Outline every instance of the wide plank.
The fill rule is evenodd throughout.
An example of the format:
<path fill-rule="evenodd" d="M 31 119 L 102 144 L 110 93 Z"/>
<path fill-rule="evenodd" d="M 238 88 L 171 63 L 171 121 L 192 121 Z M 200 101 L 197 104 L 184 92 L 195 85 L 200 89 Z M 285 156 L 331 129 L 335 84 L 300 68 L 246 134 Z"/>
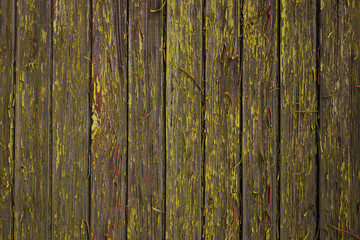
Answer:
<path fill-rule="evenodd" d="M 92 25 L 91 30 L 92 36 L 92 76 L 90 85 L 91 103 L 91 160 L 90 164 L 91 176 L 91 196 L 90 217 L 91 239 L 103 239 L 107 236 L 117 239 L 126 239 L 126 220 L 125 213 L 126 209 L 127 135 L 127 14 L 127 1 L 95 0 L 92 4 Z"/>
<path fill-rule="evenodd" d="M 316 2 L 309 0 L 289 1 L 281 0 L 280 47 L 280 103 L 281 107 L 280 120 L 280 204 L 280 239 L 312 239 L 316 237 L 317 215 L 317 161 L 317 145 L 316 138 L 317 132 L 318 106 L 316 60 Z"/>
<path fill-rule="evenodd" d="M 204 213 L 205 217 L 204 228 L 204 233 L 207 239 L 239 239 L 241 230 L 240 226 L 241 196 L 240 188 L 241 182 L 240 176 L 241 168 L 240 158 L 241 154 L 240 150 L 241 144 L 240 136 L 241 126 L 241 78 L 240 74 L 241 68 L 241 51 L 240 42 L 241 30 L 240 21 L 241 11 L 239 2 L 230 0 L 222 1 L 207 0 L 205 8 L 205 54 L 206 58 L 205 67 L 205 136 L 205 188 Z"/>
<path fill-rule="evenodd" d="M 12 230 L 13 222 L 13 208 L 12 204 L 13 196 L 14 160 L 14 106 L 15 102 L 14 95 L 14 67 L 15 35 L 15 1 L 1 1 L 0 4 L 0 75 L 1 82 L 0 87 L 0 197 L 0 239 L 11 239 L 13 234 Z"/>
<path fill-rule="evenodd" d="M 54 239 L 85 239 L 87 234 L 86 223 L 89 219 L 89 188 L 90 182 L 89 175 L 90 109 L 89 105 L 90 59 L 91 55 L 90 42 L 90 26 L 89 22 L 90 12 L 90 4 L 84 0 L 54 0 L 53 5 L 53 44 L 52 99 L 52 185 L 52 235 Z"/>
<path fill-rule="evenodd" d="M 277 176 L 278 172 L 279 122 L 278 112 L 279 96 L 279 80 L 278 21 L 278 1 L 273 0 L 269 1 L 253 0 L 244 2 L 244 14 L 243 55 L 243 83 L 242 87 L 243 95 L 243 127 L 242 150 L 243 172 L 243 239 L 277 239 L 278 202 L 277 198 L 278 188 Z"/>
<path fill-rule="evenodd" d="M 320 239 L 349 239 L 349 235 L 334 228 L 338 228 L 360 236 L 360 217 L 359 212 L 360 208 L 360 163 L 359 150 L 360 136 L 359 125 L 360 83 L 359 78 L 360 74 L 359 47 L 360 32 L 358 28 L 360 21 L 360 4 L 356 1 L 321 1 L 320 10 L 320 136 L 320 166 L 319 173 L 320 195 L 319 199 L 320 213 Z"/>
<path fill-rule="evenodd" d="M 164 186 L 165 180 L 165 143 L 164 126 L 165 122 L 164 85 L 165 78 L 164 65 L 164 19 L 163 15 L 166 9 L 162 0 L 154 1 L 129 1 L 129 8 L 129 91 L 128 98 L 129 110 L 128 164 L 128 230 L 127 235 L 128 239 L 161 239 L 164 233 L 165 207 L 164 196 L 165 190 Z"/>
<path fill-rule="evenodd" d="M 166 186 L 166 239 L 197 239 L 201 238 L 202 218 L 201 210 L 202 202 L 202 160 L 203 146 L 201 134 L 202 130 L 202 112 L 203 72 L 202 68 L 203 56 L 203 42 L 202 35 L 203 27 L 202 20 L 203 10 L 202 1 L 198 0 L 185 1 L 167 0 L 166 65 Z"/>
<path fill-rule="evenodd" d="M 51 8 L 50 1 L 42 0 L 21 0 L 17 2 L 16 57 L 16 83 L 15 130 L 15 170 L 14 203 L 14 239 L 49 239 L 51 201 L 50 197 L 51 183 L 51 163 L 50 159 L 51 119 L 51 47 L 52 43 L 51 24 Z"/>

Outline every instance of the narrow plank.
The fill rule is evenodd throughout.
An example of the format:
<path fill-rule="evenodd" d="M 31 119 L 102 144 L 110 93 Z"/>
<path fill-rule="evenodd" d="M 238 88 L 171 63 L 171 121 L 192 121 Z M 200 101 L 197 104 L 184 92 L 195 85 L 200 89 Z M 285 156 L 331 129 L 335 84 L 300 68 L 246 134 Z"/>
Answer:
<path fill-rule="evenodd" d="M 308 0 L 290 1 L 282 0 L 281 4 L 280 61 L 281 68 L 280 79 L 281 96 L 280 137 L 281 150 L 280 175 L 280 239 L 315 239 L 317 210 L 316 205 L 316 159 L 317 149 L 316 145 L 317 101 L 316 60 L 316 2 Z"/>
<path fill-rule="evenodd" d="M 360 32 L 358 26 L 360 19 L 359 2 L 333 1 L 326 2 L 322 1 L 320 11 L 320 31 L 321 35 L 320 50 L 320 64 L 321 68 L 320 77 L 320 202 L 320 226 L 326 229 L 320 231 L 320 239 L 348 239 L 348 235 L 330 227 L 329 224 L 350 232 L 360 235 L 360 217 L 359 212 L 360 194 L 360 186 L 359 139 L 359 108 L 360 98 L 359 89 L 355 86 L 360 85 L 359 78 L 360 74 L 359 49 Z"/>
<path fill-rule="evenodd" d="M 50 91 L 51 53 L 51 10 L 50 1 L 20 0 L 17 4 L 17 28 L 16 77 L 15 150 L 15 178 L 14 201 L 15 206 L 14 213 L 14 239 L 49 239 L 50 177 L 50 115 L 51 95 Z"/>
<path fill-rule="evenodd" d="M 278 215 L 277 192 L 278 128 L 278 103 L 279 91 L 278 74 L 278 1 L 274 0 L 268 1 L 257 0 L 244 2 L 244 32 L 243 36 L 244 48 L 243 73 L 243 140 L 242 144 L 243 178 L 243 239 L 277 239 L 277 220 Z"/>
<path fill-rule="evenodd" d="M 84 239 L 87 233 L 85 220 L 89 220 L 89 182 L 88 175 L 90 127 L 89 99 L 90 57 L 90 45 L 89 6 L 88 1 L 66 0 L 54 0 L 53 5 L 54 14 L 53 29 L 53 69 L 52 92 L 52 184 L 52 236 L 56 239 Z"/>
<path fill-rule="evenodd" d="M 202 70 L 203 53 L 202 44 L 202 16 L 203 8 L 201 0 L 181 1 L 169 0 L 167 4 L 167 30 L 166 53 L 166 117 L 167 121 L 166 130 L 166 171 L 166 239 L 199 239 L 201 235 L 201 213 L 202 191 L 201 183 L 202 165 L 201 119 L 202 103 Z"/>
<path fill-rule="evenodd" d="M 165 151 L 164 132 L 164 89 L 163 44 L 164 38 L 163 29 L 164 25 L 163 10 L 152 12 L 153 10 L 160 9 L 163 0 L 151 1 L 140 1 L 129 2 L 129 59 L 129 120 L 128 157 L 129 161 L 128 174 L 128 230 L 127 235 L 128 239 L 161 239 L 163 235 L 163 222 L 165 205 L 164 200 L 164 183 L 165 179 L 164 172 Z"/>
<path fill-rule="evenodd" d="M 241 84 L 240 73 L 240 60 L 241 56 L 240 41 L 240 4 L 236 1 L 229 0 L 223 1 L 217 1 L 207 0 L 205 8 L 205 39 L 206 49 L 205 78 L 206 82 L 205 121 L 205 208 L 205 226 L 204 231 L 207 239 L 238 239 L 240 230 L 240 172 L 241 168 L 240 159 L 240 125 L 241 113 L 240 88 Z"/>
<path fill-rule="evenodd" d="M 0 80 L 1 78 L 0 90 L 0 172 L 0 239 L 12 239 L 13 210 L 12 205 L 13 180 L 14 172 L 13 167 L 14 163 L 13 154 L 14 116 L 14 84 L 13 86 L 14 62 L 15 12 L 15 1 L 0 1 L 0 35 L 5 37 L 0 37 Z"/>
<path fill-rule="evenodd" d="M 125 222 L 126 187 L 127 121 L 127 52 L 127 28 L 126 24 L 127 6 L 125 1 L 116 2 L 109 0 L 102 1 L 96 0 L 92 2 L 92 77 L 90 90 L 91 94 L 92 119 L 91 134 L 91 215 L 90 223 L 91 227 L 91 238 L 102 239 L 106 236 L 111 236 L 115 239 L 125 239 L 126 235 Z"/>

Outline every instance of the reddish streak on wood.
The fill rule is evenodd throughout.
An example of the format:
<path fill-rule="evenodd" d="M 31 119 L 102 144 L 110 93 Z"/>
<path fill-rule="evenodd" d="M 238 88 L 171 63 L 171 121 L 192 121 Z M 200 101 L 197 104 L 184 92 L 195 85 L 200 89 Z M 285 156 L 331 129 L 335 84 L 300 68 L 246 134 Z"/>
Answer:
<path fill-rule="evenodd" d="M 88 237 L 90 240 L 90 229 L 88 221 L 85 219 L 85 221 L 87 228 Z"/>
<path fill-rule="evenodd" d="M 355 85 L 356 88 L 360 88 L 360 85 Z"/>
<path fill-rule="evenodd" d="M 271 20 L 271 11 L 270 13 L 271 9 L 271 4 L 267 12 L 269 16 L 269 19 L 267 23 L 267 27 L 266 30 L 268 30 Z"/>
<path fill-rule="evenodd" d="M 158 152 L 157 150 L 156 152 L 152 153 L 151 157 L 155 156 Z"/>
<path fill-rule="evenodd" d="M 109 58 L 110 65 L 111 69 L 111 72 L 113 72 L 113 66 L 112 61 L 110 56 Z"/>
<path fill-rule="evenodd" d="M 360 240 L 360 237 L 356 235 L 344 230 L 337 227 L 333 225 L 330 224 L 328 225 L 335 229 L 342 232 L 347 234 L 359 240 Z"/>
<path fill-rule="evenodd" d="M 267 217 L 268 216 L 270 220 L 270 226 L 272 223 L 272 219 L 270 214 L 266 208 Z"/>
<path fill-rule="evenodd" d="M 193 80 L 194 80 L 194 81 L 201 91 L 201 88 L 196 79 L 182 68 L 180 66 L 180 70 L 182 71 L 189 77 Z"/>
<path fill-rule="evenodd" d="M 150 112 L 145 115 L 140 119 L 139 118 L 139 122 L 144 120 L 145 119 L 152 113 L 154 108 L 152 108 Z"/>
<path fill-rule="evenodd" d="M 141 34 L 142 39 L 144 39 L 144 37 L 141 27 L 139 23 L 139 20 L 137 20 L 137 24 L 140 32 Z"/>

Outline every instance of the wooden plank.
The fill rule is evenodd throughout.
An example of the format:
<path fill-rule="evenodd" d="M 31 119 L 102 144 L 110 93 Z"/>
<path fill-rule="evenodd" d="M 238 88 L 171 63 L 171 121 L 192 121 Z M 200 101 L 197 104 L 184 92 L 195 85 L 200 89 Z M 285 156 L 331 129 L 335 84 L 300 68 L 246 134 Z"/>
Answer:
<path fill-rule="evenodd" d="M 163 29 L 164 25 L 163 12 L 166 8 L 155 12 L 151 11 L 161 8 L 162 0 L 155 1 L 130 1 L 129 6 L 129 102 L 129 118 L 128 157 L 129 161 L 128 174 L 128 230 L 127 235 L 128 239 L 161 239 L 163 235 L 163 225 L 165 204 L 164 199 L 164 184 L 165 180 L 164 171 L 165 152 L 164 117 L 164 89 L 163 44 L 164 38 Z"/>
<path fill-rule="evenodd" d="M 240 125 L 241 113 L 240 88 L 241 84 L 240 73 L 240 60 L 241 56 L 240 39 L 240 6 L 238 1 L 217 1 L 207 0 L 205 8 L 205 36 L 206 54 L 205 77 L 206 82 L 205 121 L 205 203 L 204 212 L 205 216 L 204 231 L 206 238 L 213 239 L 238 239 L 240 235 L 240 173 L 241 169 L 240 160 Z"/>
<path fill-rule="evenodd" d="M 308 0 L 291 1 L 281 0 L 281 30 L 280 61 L 281 69 L 280 78 L 281 100 L 280 133 L 281 137 L 280 188 L 280 239 L 315 239 L 316 231 L 317 205 L 316 172 L 316 156 L 317 152 L 316 139 L 317 107 L 316 57 L 316 2 Z"/>
<path fill-rule="evenodd" d="M 320 239 L 348 239 L 348 235 L 329 226 L 329 224 L 360 236 L 360 220 L 359 209 L 360 197 L 359 193 L 360 187 L 359 136 L 359 120 L 360 88 L 356 87 L 360 84 L 359 78 L 360 74 L 359 47 L 360 32 L 358 26 L 360 19 L 360 3 L 355 1 L 331 1 L 327 2 L 321 1 L 320 8 L 320 32 L 321 36 L 320 51 L 320 152 L 320 226 L 326 229 L 320 231 Z"/>
<path fill-rule="evenodd" d="M 168 0 L 167 5 L 167 31 L 166 54 L 166 116 L 167 120 L 166 131 L 166 214 L 166 239 L 199 239 L 201 235 L 201 217 L 202 189 L 201 185 L 202 167 L 202 144 L 201 139 L 202 117 L 202 81 L 203 77 L 202 68 L 203 55 L 202 42 L 202 14 L 203 8 L 201 0 L 182 1 Z"/>
<path fill-rule="evenodd" d="M 14 239 L 48 239 L 49 235 L 50 181 L 50 127 L 51 83 L 50 79 L 51 67 L 51 10 L 50 1 L 20 0 L 17 4 L 17 17 L 16 88 L 15 137 L 15 178 L 14 201 L 15 206 L 14 213 Z"/>
<path fill-rule="evenodd" d="M 0 35 L 2 36 L 0 39 L 0 80 L 1 78 L 0 90 L 0 172 L 0 239 L 12 239 L 13 214 L 12 200 L 14 168 L 13 149 L 14 144 L 13 140 L 14 132 L 14 85 L 14 63 L 15 17 L 15 1 L 0 1 Z"/>
<path fill-rule="evenodd" d="M 278 102 L 279 92 L 278 79 L 279 75 L 278 68 L 278 1 L 273 0 L 267 1 L 244 1 L 244 33 L 243 37 L 244 47 L 243 74 L 243 143 L 242 147 L 243 175 L 243 239 L 277 239 L 277 219 L 278 215 L 277 184 L 278 137 Z"/>
<path fill-rule="evenodd" d="M 91 148 L 91 238 L 102 239 L 106 236 L 111 236 L 115 239 L 125 239 L 126 235 L 125 222 L 126 187 L 127 127 L 127 52 L 127 26 L 126 22 L 127 8 L 126 1 L 114 2 L 110 0 L 101 1 L 95 0 L 92 4 L 92 60 L 91 101 L 92 105 Z"/>
<path fill-rule="evenodd" d="M 57 239 L 85 238 L 87 232 L 85 220 L 89 220 L 89 183 L 88 174 L 90 127 L 89 92 L 90 64 L 90 47 L 89 4 L 84 0 L 80 1 L 74 0 L 55 0 L 53 4 L 54 15 L 53 28 L 53 69 L 52 92 L 52 179 L 52 236 Z"/>

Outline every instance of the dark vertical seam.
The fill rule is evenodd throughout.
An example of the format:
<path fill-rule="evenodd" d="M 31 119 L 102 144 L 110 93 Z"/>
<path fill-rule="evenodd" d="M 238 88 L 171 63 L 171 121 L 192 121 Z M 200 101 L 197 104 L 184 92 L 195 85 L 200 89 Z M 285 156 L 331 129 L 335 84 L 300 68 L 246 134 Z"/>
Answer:
<path fill-rule="evenodd" d="M 244 73 L 243 69 L 244 49 L 244 15 L 243 11 L 244 3 L 245 0 L 241 0 L 240 3 L 240 58 L 240 64 L 239 75 L 240 79 L 239 86 L 239 97 L 240 109 L 239 111 L 240 119 L 239 144 L 240 153 L 239 154 L 240 161 L 238 177 L 239 179 L 239 205 L 240 203 L 239 209 L 241 210 L 239 218 L 239 230 L 240 228 L 239 235 L 239 239 L 243 239 L 243 204 L 243 170 L 242 153 L 243 133 L 242 135 L 243 129 L 243 120 L 244 122 L 243 115 L 243 87 Z"/>
<path fill-rule="evenodd" d="M 205 234 L 206 234 L 204 225 L 205 223 L 205 190 L 206 186 L 205 177 L 205 172 L 206 168 L 205 163 L 205 127 L 206 129 L 205 120 L 205 111 L 206 81 L 205 77 L 206 71 L 206 51 L 205 46 L 206 42 L 206 31 L 207 31 L 205 22 L 206 20 L 205 16 L 206 6 L 206 0 L 202 0 L 201 6 L 202 14 L 202 25 L 201 29 L 202 35 L 202 54 L 201 69 L 202 73 L 201 76 L 201 81 L 200 85 L 202 86 L 201 105 L 200 107 L 201 111 L 201 146 L 202 150 L 201 157 L 201 197 L 200 220 L 200 238 L 205 240 Z"/>
<path fill-rule="evenodd" d="M 53 108 L 53 93 L 52 89 L 53 79 L 53 53 L 54 45 L 53 47 L 54 26 L 53 21 L 54 23 L 54 0 L 50 0 L 51 11 L 50 42 L 50 74 L 48 86 L 49 91 L 50 95 L 49 103 L 49 107 L 48 112 L 49 110 L 48 131 L 48 152 L 49 156 L 48 163 L 48 177 L 47 175 L 48 183 L 48 192 L 47 211 L 49 222 L 47 236 L 48 239 L 53 239 L 53 233 L 54 229 L 53 220 L 53 214 L 52 216 L 53 211 L 52 206 L 53 208 L 53 178 L 54 180 L 53 173 L 54 175 L 53 166 L 54 166 L 53 161 L 53 116 L 52 112 Z"/>
<path fill-rule="evenodd" d="M 281 89 L 281 34 L 281 0 L 278 0 L 277 15 L 277 43 L 278 41 L 277 48 L 278 53 L 277 51 L 278 64 L 277 68 L 278 73 L 277 80 L 278 89 L 277 116 L 278 127 L 277 132 L 277 141 L 276 145 L 277 149 L 277 185 L 277 217 L 276 222 L 277 226 L 276 228 L 278 239 L 282 238 L 281 237 L 281 229 L 280 225 L 281 215 Z"/>
<path fill-rule="evenodd" d="M 15 155 L 16 157 L 15 150 L 16 150 L 15 146 L 16 135 L 15 137 L 16 130 L 15 132 L 16 122 L 16 89 L 17 91 L 16 82 L 16 67 L 17 45 L 17 29 L 18 25 L 17 20 L 17 3 L 19 3 L 15 0 L 13 2 L 14 6 L 12 8 L 13 14 L 13 18 L 12 22 L 14 23 L 13 26 L 14 26 L 12 39 L 13 51 L 13 90 L 12 88 L 13 94 L 12 101 L 15 101 L 15 105 L 11 108 L 13 108 L 13 129 L 9 130 L 12 131 L 12 140 L 13 144 L 12 149 L 12 157 L 13 161 L 12 168 L 13 166 L 12 175 L 12 197 L 11 201 L 12 209 L 12 217 L 11 228 L 12 226 L 11 235 L 11 239 L 14 240 L 15 222 L 15 172 L 16 162 Z"/>
<path fill-rule="evenodd" d="M 316 79 L 317 103 L 317 112 L 316 117 L 317 115 L 316 138 L 316 165 L 316 189 L 317 187 L 316 196 L 316 224 L 315 239 L 319 239 L 320 207 L 320 145 L 319 147 L 320 141 L 320 99 L 321 101 L 320 94 L 320 4 L 319 0 L 316 0 L 316 57 Z"/>
<path fill-rule="evenodd" d="M 88 133 L 88 207 L 87 216 L 89 225 L 88 234 L 88 240 L 90 240 L 91 236 L 91 229 L 92 223 L 91 225 L 92 218 L 91 214 L 92 206 L 92 191 L 91 193 L 92 186 L 92 182 L 91 163 L 92 157 L 91 152 L 92 146 L 92 142 L 91 135 L 92 137 L 91 127 L 93 123 L 92 116 L 91 118 L 92 113 L 91 90 L 92 78 L 93 78 L 92 74 L 93 44 L 92 38 L 93 30 L 93 26 L 92 22 L 93 18 L 93 1 L 89 0 L 89 4 L 88 8 L 89 14 L 89 46 L 90 56 L 89 56 L 91 60 L 89 63 L 88 96 L 88 107 L 89 105 L 88 112 L 88 127 L 87 125 Z"/>
<path fill-rule="evenodd" d="M 167 77 L 166 72 L 167 68 L 166 63 L 166 56 L 165 58 L 163 53 L 162 55 L 163 59 L 163 87 L 162 85 L 163 93 L 163 111 L 162 109 L 163 117 L 163 127 L 164 125 L 163 134 L 164 153 L 163 162 L 163 167 L 164 165 L 163 172 L 164 179 L 163 182 L 163 210 L 165 214 L 163 214 L 162 223 L 163 227 L 162 232 L 162 239 L 165 239 L 166 233 L 166 203 L 167 197 L 166 199 L 167 169 L 167 165 L 166 158 L 167 160 L 166 141 L 166 132 L 167 134 L 166 121 L 166 81 Z M 163 41 L 167 40 L 167 4 L 166 4 L 163 10 Z M 160 44 L 164 44 L 164 42 L 163 43 Z"/>
<path fill-rule="evenodd" d="M 129 72 L 128 74 L 129 68 L 129 64 L 130 60 L 129 53 L 129 39 L 130 41 L 129 34 L 129 16 L 130 16 L 129 12 L 129 8 L 130 0 L 127 0 L 126 13 L 126 18 L 125 29 L 127 29 L 126 35 L 127 49 L 126 60 L 127 64 L 126 69 L 125 75 L 126 73 L 126 119 L 127 117 L 126 124 L 126 130 L 127 128 L 126 135 L 126 169 L 125 196 L 125 200 L 126 198 L 125 205 L 125 235 L 125 239 L 127 239 L 127 234 L 128 216 L 127 218 L 128 212 L 127 214 L 128 206 L 128 181 L 129 183 L 128 177 L 129 179 L 128 172 L 129 162 L 128 158 L 129 146 Z"/>

